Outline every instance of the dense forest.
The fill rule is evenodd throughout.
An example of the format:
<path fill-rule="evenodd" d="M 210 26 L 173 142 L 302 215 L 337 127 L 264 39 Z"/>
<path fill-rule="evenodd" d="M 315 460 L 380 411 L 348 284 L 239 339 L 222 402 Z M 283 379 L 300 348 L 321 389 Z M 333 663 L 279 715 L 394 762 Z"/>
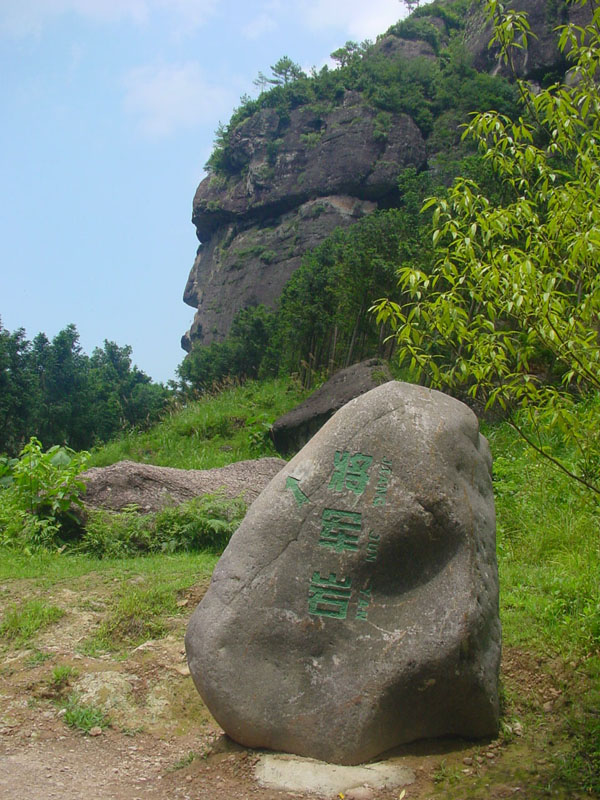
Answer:
<path fill-rule="evenodd" d="M 57 443 L 69 445 L 72 449 L 86 449 L 97 443 L 105 441 L 126 428 L 150 424 L 157 419 L 171 392 L 131 364 L 131 347 L 106 341 L 89 356 L 82 351 L 76 326 L 68 325 L 51 340 L 43 333 L 36 335 L 32 341 L 28 341 L 22 328 L 12 332 L 3 328 L 0 321 L 0 452 L 15 455 L 31 436 L 36 436 L 47 447 Z"/>

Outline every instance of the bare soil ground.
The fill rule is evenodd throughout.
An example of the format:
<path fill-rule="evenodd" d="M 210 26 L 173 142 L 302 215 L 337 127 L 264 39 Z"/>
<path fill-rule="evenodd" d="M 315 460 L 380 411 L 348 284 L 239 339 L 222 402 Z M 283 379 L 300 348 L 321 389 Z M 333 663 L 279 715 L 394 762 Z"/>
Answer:
<path fill-rule="evenodd" d="M 189 675 L 182 644 L 186 621 L 203 592 L 204 585 L 194 586 L 180 601 L 182 615 L 170 620 L 169 635 L 118 654 L 105 652 L 85 655 L 85 641 L 103 618 L 113 587 L 99 576 L 95 584 L 73 581 L 68 588 L 58 584 L 44 595 L 47 601 L 64 609 L 67 614 L 22 647 L 0 642 L 0 800 L 78 800 L 82 798 L 97 800 L 200 800 L 300 798 L 308 795 L 260 787 L 254 776 L 254 767 L 261 754 L 235 745 L 224 735 L 201 702 Z M 503 733 L 497 740 L 476 743 L 457 740 L 426 741 L 393 751 L 417 774 L 415 783 L 405 788 L 405 800 L 492 798 L 585 797 L 563 789 L 555 777 L 555 758 L 567 747 L 565 717 L 574 696 L 587 690 L 584 675 L 578 664 L 544 659 L 522 650 L 510 649 L 504 652 L 503 681 L 506 703 Z M 104 708 L 111 726 L 86 734 L 65 724 L 64 699 L 77 691 L 80 703 Z M 0 607 L 27 597 L 31 587 L 27 581 L 9 581 L 0 587 Z M 57 667 L 72 667 L 68 683 L 59 687 L 53 677 Z M 373 800 L 399 800 L 400 790 L 371 791 Z"/>

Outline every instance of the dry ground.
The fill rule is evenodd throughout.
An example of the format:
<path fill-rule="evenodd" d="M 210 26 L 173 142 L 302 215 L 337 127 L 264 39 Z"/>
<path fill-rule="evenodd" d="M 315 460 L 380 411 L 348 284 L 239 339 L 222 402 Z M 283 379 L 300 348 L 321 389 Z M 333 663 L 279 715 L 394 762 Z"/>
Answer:
<path fill-rule="evenodd" d="M 67 589 L 59 584 L 44 595 L 47 601 L 66 610 L 66 615 L 22 647 L 0 642 L 0 800 L 78 800 L 85 797 L 95 800 L 200 800 L 300 798 L 307 795 L 260 787 L 254 776 L 254 766 L 261 754 L 239 747 L 227 739 L 204 707 L 193 686 L 185 660 L 183 641 L 186 622 L 205 586 L 193 587 L 180 601 L 182 615 L 169 621 L 169 635 L 118 654 L 104 652 L 85 656 L 85 642 L 104 617 L 113 587 L 99 576 L 95 583 L 72 581 Z M 574 693 L 586 691 L 584 676 L 577 663 L 550 662 L 522 650 L 511 649 L 504 652 L 503 679 L 506 707 L 503 735 L 492 742 L 428 741 L 400 749 L 394 753 L 416 772 L 417 782 L 405 788 L 405 800 L 492 798 L 578 797 L 562 789 L 555 779 L 555 755 L 566 747 L 564 716 Z M 70 692 L 77 692 L 81 703 L 102 707 L 110 718 L 110 726 L 92 736 L 65 724 L 64 701 Z M 27 596 L 32 587 L 29 581 L 9 581 L 0 586 L 0 609 Z M 53 678 L 56 667 L 73 668 L 67 685 L 59 687 Z M 373 800 L 398 800 L 400 790 L 380 790 L 370 793 Z"/>

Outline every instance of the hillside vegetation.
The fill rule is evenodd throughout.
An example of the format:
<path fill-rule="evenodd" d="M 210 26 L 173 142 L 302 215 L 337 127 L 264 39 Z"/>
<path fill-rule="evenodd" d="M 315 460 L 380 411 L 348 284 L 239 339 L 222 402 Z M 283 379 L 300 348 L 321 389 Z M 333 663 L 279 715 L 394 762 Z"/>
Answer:
<path fill-rule="evenodd" d="M 528 687 L 504 678 L 503 742 L 507 749 L 529 747 L 548 749 L 543 765 L 529 764 L 526 780 L 515 762 L 511 778 L 526 786 L 527 797 L 585 797 L 600 791 L 600 726 L 597 718 L 600 633 L 600 509 L 587 491 L 535 454 L 506 422 L 484 426 L 493 451 L 504 650 L 512 660 L 534 659 L 553 687 L 556 710 L 543 713 Z M 196 564 L 212 565 L 244 513 L 243 504 L 212 497 L 153 515 L 95 513 L 86 531 L 74 537 L 72 528 L 62 526 L 60 515 L 27 505 L 27 494 L 11 494 L 11 488 L 0 490 L 0 579 L 5 587 L 43 575 L 46 588 L 92 573 L 113 576 L 120 594 L 102 615 L 99 630 L 85 644 L 88 653 L 114 649 L 123 654 L 147 638 L 165 636 L 171 629 L 163 623 L 183 591 L 197 580 Z M 107 464 L 124 457 L 181 467 L 221 465 L 239 458 L 274 454 L 264 426 L 297 402 L 302 395 L 297 385 L 281 380 L 235 386 L 182 408 L 145 433 L 127 435 L 92 453 L 91 464 Z M 6 652 L 31 640 L 37 630 L 52 626 L 65 612 L 49 614 L 47 606 L 15 608 L 5 601 L 0 622 L 0 647 Z M 473 793 L 463 796 L 487 798 L 483 784 L 453 768 L 440 770 L 437 783 L 440 796 L 453 796 L 458 780 Z M 35 525 L 21 527 L 20 536 L 8 535 L 16 508 L 22 517 L 37 515 L 51 524 L 41 533 Z M 142 591 L 130 577 L 139 574 L 157 575 L 156 587 Z M 558 433 L 547 443 L 555 452 L 564 451 L 564 442 Z M 502 770 L 486 774 L 485 781 L 507 780 Z"/>
<path fill-rule="evenodd" d="M 600 248 L 598 198 L 600 99 L 596 78 L 600 63 L 600 9 L 589 28 L 564 31 L 561 46 L 571 51 L 575 79 L 536 91 L 521 83 L 518 116 L 491 111 L 475 116 L 469 128 L 479 154 L 460 154 L 460 178 L 447 190 L 441 173 L 402 172 L 399 208 L 383 209 L 333 236 L 309 253 L 285 289 L 277 316 L 262 306 L 240 312 L 227 341 L 193 350 L 180 369 L 185 388 L 161 420 L 144 432 L 130 431 L 88 452 L 32 438 L 18 456 L 0 458 L 0 652 L 37 670 L 54 657 L 46 639 L 83 610 L 98 624 L 75 644 L 85 658 L 136 660 L 140 644 L 182 635 L 186 604 L 198 598 L 217 559 L 246 510 L 243 502 L 212 495 L 155 514 L 91 512 L 83 524 L 81 470 L 126 458 L 167 466 L 201 469 L 274 454 L 268 426 L 296 403 L 333 368 L 377 351 L 390 358 L 397 375 L 456 392 L 496 411 L 481 424 L 492 448 L 504 649 L 502 731 L 491 750 L 478 745 L 463 759 L 440 759 L 426 797 L 502 798 L 507 796 L 581 798 L 600 795 L 600 444 L 598 426 L 600 284 L 597 267 Z M 289 102 L 293 92 L 312 91 L 331 76 L 306 78 L 282 63 L 281 82 L 255 102 Z M 496 21 L 505 57 L 528 36 L 526 20 L 518 13 Z M 79 719 L 78 697 L 64 694 L 69 674 L 55 674 L 51 697 L 63 704 L 65 721 Z M 368 48 L 346 46 L 338 53 L 344 81 L 363 70 Z M 72 585 L 92 586 L 102 601 L 76 610 L 61 592 Z M 235 168 L 227 161 L 227 128 L 216 151 L 215 174 Z M 94 369 L 108 369 L 109 346 L 95 357 Z M 125 366 L 123 376 L 132 377 L 127 352 L 113 352 Z M 116 725 L 100 710 L 94 728 Z M 427 14 L 419 12 L 412 22 L 422 33 Z M 42 340 L 32 350 L 51 352 Z"/>

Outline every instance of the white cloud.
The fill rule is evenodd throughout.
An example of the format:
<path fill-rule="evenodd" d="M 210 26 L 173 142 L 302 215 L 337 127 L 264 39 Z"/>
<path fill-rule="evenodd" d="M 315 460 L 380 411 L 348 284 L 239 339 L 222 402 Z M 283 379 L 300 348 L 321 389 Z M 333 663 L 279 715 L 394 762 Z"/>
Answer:
<path fill-rule="evenodd" d="M 124 78 L 125 97 L 124 102 L 126 111 L 133 115 L 141 132 L 149 138 L 163 138 L 182 128 L 208 127 L 214 129 L 219 119 L 229 115 L 236 99 L 230 90 L 209 84 L 198 62 L 188 62 L 181 64 L 146 65 L 132 69 Z"/>
<path fill-rule="evenodd" d="M 355 40 L 361 41 L 367 38 L 373 39 L 402 17 L 406 16 L 406 8 L 397 0 L 344 0 L 301 0 L 301 14 L 311 28 L 320 29 L 327 27 L 344 28 L 349 37 Z"/>
<path fill-rule="evenodd" d="M 21 36 L 40 33 L 47 22 L 54 17 L 70 13 L 102 23 L 129 20 L 136 24 L 143 24 L 157 11 L 168 10 L 175 21 L 194 29 L 203 23 L 215 10 L 220 0 L 0 0 L 0 29 L 12 35 Z"/>
<path fill-rule="evenodd" d="M 270 33 L 278 27 L 276 22 L 270 14 L 263 12 L 255 18 L 243 28 L 242 32 L 245 37 L 249 39 L 256 39 L 267 33 Z"/>

